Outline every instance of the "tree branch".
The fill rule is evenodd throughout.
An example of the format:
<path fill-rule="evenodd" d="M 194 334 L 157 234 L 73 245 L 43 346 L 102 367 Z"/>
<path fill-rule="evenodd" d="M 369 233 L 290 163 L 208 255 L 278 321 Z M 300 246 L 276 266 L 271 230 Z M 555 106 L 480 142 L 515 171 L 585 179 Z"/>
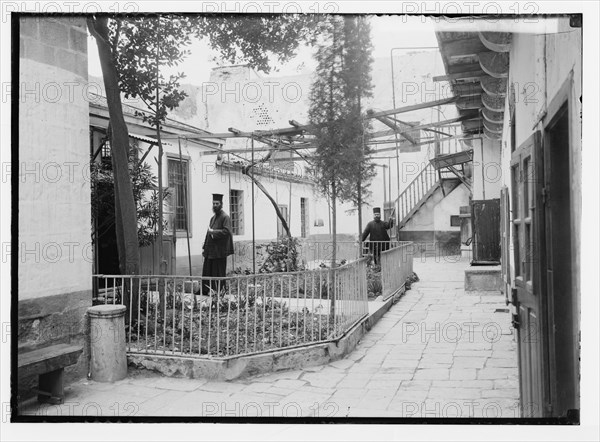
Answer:
<path fill-rule="evenodd" d="M 276 202 L 269 193 L 263 185 L 252 175 L 248 173 L 249 167 L 245 167 L 241 170 L 243 174 L 249 176 L 254 183 L 265 195 L 269 199 L 273 206 L 277 215 L 280 220 L 285 231 L 288 237 L 291 238 L 292 236 L 288 225 Z"/>
<path fill-rule="evenodd" d="M 107 40 L 104 39 L 97 31 L 95 27 L 95 21 L 96 19 L 92 17 L 88 17 L 90 18 L 87 18 L 87 25 L 89 30 L 93 37 L 102 42 L 108 46 L 110 46 L 110 45 Z"/>

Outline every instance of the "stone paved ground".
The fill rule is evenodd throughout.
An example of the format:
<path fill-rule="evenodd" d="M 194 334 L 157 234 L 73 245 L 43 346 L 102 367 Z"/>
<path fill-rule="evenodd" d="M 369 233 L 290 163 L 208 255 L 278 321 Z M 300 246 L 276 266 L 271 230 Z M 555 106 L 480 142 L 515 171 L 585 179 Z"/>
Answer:
<path fill-rule="evenodd" d="M 268 374 L 229 382 L 216 382 L 199 379 L 166 378 L 150 373 L 134 373 L 125 380 L 111 384 L 81 381 L 68 387 L 66 402 L 61 406 L 30 406 L 24 413 L 42 415 L 171 416 L 264 416 L 289 417 L 300 416 L 343 417 L 518 417 L 518 385 L 516 345 L 504 299 L 499 292 L 465 292 L 463 288 L 465 261 L 428 259 L 425 263 L 415 258 L 414 269 L 421 279 L 382 318 L 347 358 L 321 366 Z"/>

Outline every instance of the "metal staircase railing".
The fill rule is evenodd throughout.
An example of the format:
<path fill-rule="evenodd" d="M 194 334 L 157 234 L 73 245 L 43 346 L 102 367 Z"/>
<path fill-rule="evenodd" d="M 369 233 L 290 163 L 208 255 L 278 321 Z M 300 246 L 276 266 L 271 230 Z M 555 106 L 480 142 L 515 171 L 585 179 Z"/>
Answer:
<path fill-rule="evenodd" d="M 472 161 L 472 150 L 463 151 L 460 141 L 454 138 L 447 139 L 441 136 L 439 142 L 435 143 L 434 148 L 435 153 L 434 157 L 420 173 L 413 179 L 399 196 L 392 202 L 384 205 L 397 208 L 398 229 L 402 229 L 415 214 L 440 187 L 445 197 L 447 189 L 442 184 L 450 180 L 456 182 L 450 191 L 462 182 L 470 189 L 471 183 L 470 179 L 465 176 L 464 163 Z M 440 161 L 444 158 L 449 159 L 441 165 Z M 461 170 L 457 170 L 455 166 L 460 166 Z"/>
<path fill-rule="evenodd" d="M 394 202 L 394 206 L 398 208 L 398 228 L 402 228 L 408 221 L 435 191 L 440 184 L 438 172 L 429 162 L 426 167 L 414 178 Z"/>

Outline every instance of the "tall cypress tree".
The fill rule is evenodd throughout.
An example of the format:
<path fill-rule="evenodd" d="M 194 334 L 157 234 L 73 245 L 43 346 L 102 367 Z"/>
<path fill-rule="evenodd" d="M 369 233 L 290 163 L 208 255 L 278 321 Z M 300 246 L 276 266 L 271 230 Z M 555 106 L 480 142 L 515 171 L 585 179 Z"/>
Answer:
<path fill-rule="evenodd" d="M 348 103 L 348 123 L 346 127 L 346 135 L 348 148 L 353 158 L 353 170 L 349 176 L 355 179 L 346 186 L 348 193 L 346 199 L 352 202 L 358 211 L 358 236 L 362 234 L 362 206 L 364 201 L 368 199 L 371 194 L 369 188 L 372 180 L 375 175 L 375 167 L 371 159 L 372 150 L 367 143 L 371 129 L 370 120 L 365 119 L 364 100 L 372 96 L 373 87 L 371 73 L 373 59 L 372 54 L 372 46 L 370 38 L 370 25 L 366 16 L 344 16 L 345 49 L 344 58 L 344 76 L 346 84 L 346 95 Z"/>
<path fill-rule="evenodd" d="M 336 265 L 336 218 L 337 212 L 336 208 L 338 197 L 343 190 L 345 180 L 342 171 L 351 167 L 344 137 L 347 113 L 346 84 L 343 73 L 344 59 L 344 22 L 342 16 L 330 16 L 323 34 L 323 38 L 319 44 L 316 55 L 317 65 L 314 81 L 311 86 L 310 95 L 309 120 L 315 127 L 314 131 L 316 148 L 314 158 L 315 178 L 322 193 L 329 197 L 331 206 L 333 243 L 333 265 Z"/>
<path fill-rule="evenodd" d="M 324 195 L 328 196 L 331 203 L 333 246 L 333 266 L 336 266 L 337 230 L 337 202 L 351 201 L 360 208 L 364 193 L 373 175 L 373 166 L 369 161 L 369 152 L 365 148 L 365 140 L 369 127 L 364 122 L 362 107 L 364 99 L 372 93 L 370 70 L 372 59 L 368 24 L 363 16 L 329 16 L 326 26 L 316 54 L 317 67 L 310 93 L 309 119 L 314 128 L 316 149 L 314 156 L 315 177 L 319 188 Z M 334 302 L 331 310 L 335 309 Z"/>

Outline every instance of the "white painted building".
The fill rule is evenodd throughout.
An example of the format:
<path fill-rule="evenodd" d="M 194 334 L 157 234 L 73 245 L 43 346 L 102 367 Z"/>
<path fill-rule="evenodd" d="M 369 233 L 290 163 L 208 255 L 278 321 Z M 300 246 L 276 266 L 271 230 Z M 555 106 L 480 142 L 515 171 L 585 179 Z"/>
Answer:
<path fill-rule="evenodd" d="M 202 247 L 212 213 L 212 193 L 223 193 L 224 210 L 231 216 L 236 254 L 231 258 L 228 268 L 239 267 L 250 267 L 252 260 L 251 244 L 253 236 L 258 244 L 272 241 L 285 234 L 272 204 L 258 187 L 254 185 L 254 199 L 251 179 L 242 173 L 241 166 L 249 163 L 243 157 L 251 158 L 248 154 L 221 154 L 226 140 L 215 138 L 200 140 L 207 132 L 169 119 L 163 127 L 163 187 L 172 193 L 165 204 L 165 218 L 169 224 L 164 237 L 165 258 L 168 268 L 178 274 L 189 274 L 189 256 L 191 256 L 193 274 L 200 274 L 202 267 Z M 277 203 L 288 222 L 292 235 L 298 238 L 329 234 L 329 214 L 327 202 L 317 193 L 309 176 L 297 165 L 293 171 L 273 164 L 254 167 L 255 176 Z M 154 175 L 158 177 L 158 152 L 154 131 L 135 115 L 133 107 L 124 104 L 124 114 L 132 142 L 137 144 L 143 154 L 148 152 L 144 161 L 151 166 Z M 102 149 L 101 145 L 105 138 L 108 116 L 104 98 L 98 97 L 90 105 L 90 122 L 92 133 L 91 151 L 97 160 L 103 155 L 109 155 L 109 149 Z M 142 273 L 158 273 L 157 247 L 153 250 L 149 247 L 142 250 Z M 102 273 L 116 272 L 116 247 L 103 257 L 96 255 L 97 260 L 103 261 L 95 271 Z M 96 250 L 107 245 L 99 239 Z M 235 142 L 249 145 L 250 141 L 240 139 Z M 112 258 L 112 266 L 105 261 Z M 264 148 L 259 142 L 256 149 Z M 183 165 L 180 173 L 180 158 Z M 176 254 L 171 253 L 174 246 Z"/>
<path fill-rule="evenodd" d="M 242 131 L 270 130 L 291 127 L 290 120 L 303 124 L 308 122 L 309 97 L 312 75 L 306 73 L 279 77 L 275 75 L 263 76 L 246 66 L 228 66 L 214 69 L 208 82 L 190 90 L 194 92 L 182 104 L 182 110 L 175 109 L 174 113 L 177 117 L 200 123 L 211 132 L 222 133 L 232 127 Z M 375 58 L 372 69 L 373 85 L 373 97 L 365 100 L 365 108 L 377 111 L 413 105 L 448 97 L 452 93 L 447 83 L 433 81 L 434 76 L 444 74 L 444 66 L 438 51 L 410 51 L 394 53 L 394 73 L 392 78 L 391 59 Z M 386 142 L 375 146 L 380 153 L 374 156 L 377 174 L 371 183 L 372 196 L 363 203 L 362 226 L 372 219 L 372 207 L 385 207 L 384 201 L 394 200 L 416 179 L 435 154 L 433 144 L 407 146 L 404 142 L 396 159 L 395 137 L 391 135 L 381 140 Z M 459 207 L 468 205 L 469 191 L 464 185 L 459 185 L 451 199 L 438 208 L 437 203 L 443 199 L 440 195 L 419 210 L 419 215 L 403 228 L 400 238 L 425 243 L 452 242 L 454 251 L 460 240 L 460 226 L 452 221 L 459 216 Z M 403 121 L 420 124 L 448 119 L 458 116 L 453 105 L 437 108 L 418 109 L 398 116 Z M 349 204 L 342 204 L 338 212 L 337 232 L 355 236 L 358 230 L 357 215 Z M 226 139 L 226 149 L 249 149 L 249 140 Z M 378 121 L 372 119 L 374 132 L 391 129 Z M 285 162 L 286 153 L 274 154 L 275 161 Z M 190 117 L 188 108 L 196 108 L 201 116 Z M 302 174 L 304 162 L 296 162 L 294 168 Z M 421 130 L 418 136 L 426 137 L 432 134 Z M 303 151 L 310 156 L 311 151 Z M 327 225 L 326 216 L 322 217 Z"/>
<path fill-rule="evenodd" d="M 580 405 L 581 314 L 586 311 L 582 304 L 581 277 L 582 170 L 586 155 L 582 138 L 583 48 L 582 15 L 538 15 L 528 23 L 499 19 L 490 33 L 484 20 L 466 20 L 451 31 L 440 30 L 438 36 L 447 65 L 447 73 L 453 76 L 457 96 L 461 90 L 469 92 L 460 100 L 478 102 L 481 109 L 480 117 L 465 126 L 478 137 L 474 142 L 473 198 L 489 216 L 474 217 L 474 237 L 481 237 L 481 247 L 474 246 L 474 255 L 494 255 L 500 265 L 495 270 L 495 283 L 504 293 L 512 315 L 512 325 L 518 345 L 521 414 L 525 417 L 567 417 L 578 421 Z M 472 94 L 479 87 L 479 96 Z"/>

